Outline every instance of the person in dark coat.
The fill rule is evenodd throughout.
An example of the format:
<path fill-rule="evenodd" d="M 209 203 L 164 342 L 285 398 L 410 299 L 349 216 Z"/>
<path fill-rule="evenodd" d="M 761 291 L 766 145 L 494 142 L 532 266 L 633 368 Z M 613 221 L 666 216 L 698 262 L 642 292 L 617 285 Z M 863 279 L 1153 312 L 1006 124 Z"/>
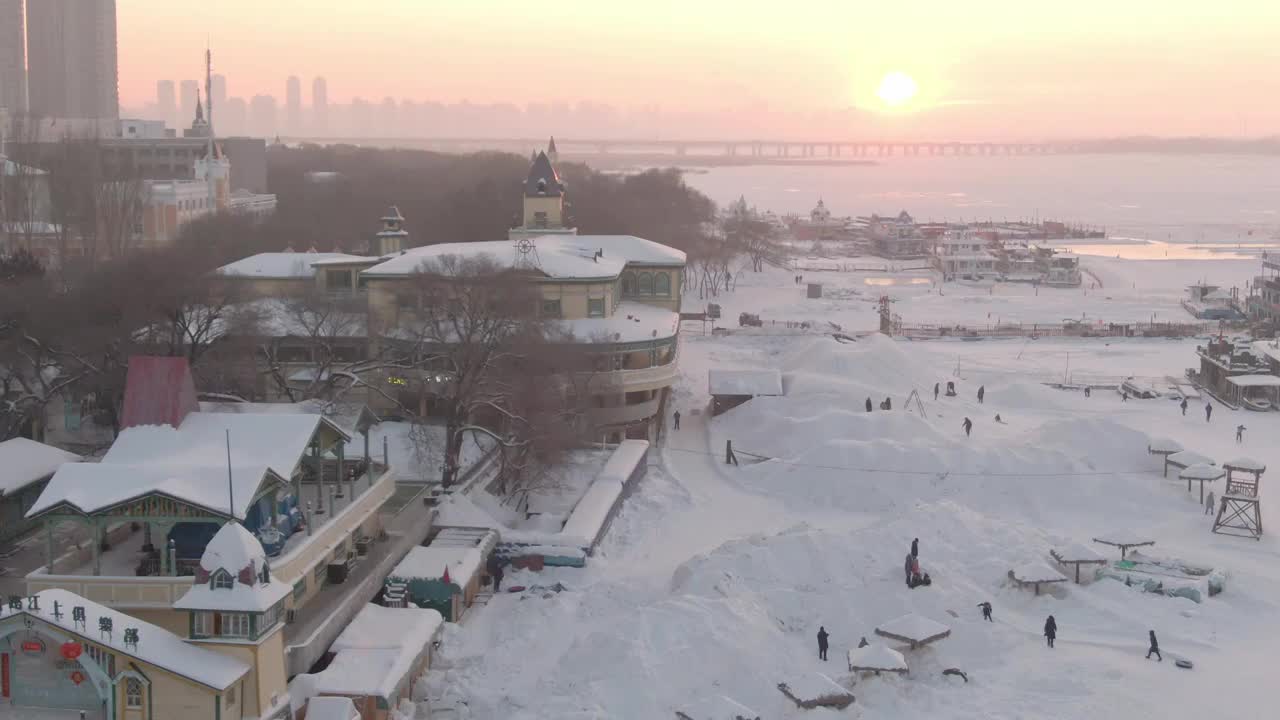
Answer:
<path fill-rule="evenodd" d="M 977 398 L 979 403 L 981 404 L 984 402 L 985 392 L 985 386 L 980 386 L 977 392 Z"/>
<path fill-rule="evenodd" d="M 884 402 L 884 406 L 885 410 L 891 410 L 892 408 L 891 401 L 889 397 L 886 397 Z"/>
<path fill-rule="evenodd" d="M 725 464 L 732 464 L 737 466 L 739 463 L 733 450 L 731 440 L 726 440 L 726 453 Z"/>
<path fill-rule="evenodd" d="M 494 584 L 494 594 L 500 592 L 500 588 L 504 575 L 504 571 L 500 563 L 495 563 L 491 572 Z"/>
<path fill-rule="evenodd" d="M 824 661 L 827 661 L 828 641 L 829 635 L 821 625 L 817 635 L 819 658 Z"/>
<path fill-rule="evenodd" d="M 678 431 L 680 428 L 680 422 L 681 414 L 678 410 L 673 413 L 674 429 Z"/>
<path fill-rule="evenodd" d="M 1185 416 L 1188 408 L 1188 403 L 1185 397 L 1180 402 L 1181 415 Z"/>
<path fill-rule="evenodd" d="M 1205 410 L 1206 422 L 1210 422 L 1213 409 L 1212 403 L 1206 403 Z"/>
<path fill-rule="evenodd" d="M 869 413 L 873 411 L 872 401 L 868 396 L 865 404 L 866 412 Z"/>
<path fill-rule="evenodd" d="M 963 421 L 962 426 L 968 438 L 971 434 L 971 431 L 973 423 L 969 418 L 965 417 Z"/>
<path fill-rule="evenodd" d="M 914 558 L 918 558 L 918 538 L 913 538 L 911 545 L 911 556 Z"/>
<path fill-rule="evenodd" d="M 992 606 L 990 602 L 985 601 L 977 605 L 981 610 L 983 619 L 990 622 L 993 622 L 992 613 Z"/>
<path fill-rule="evenodd" d="M 1122 391 L 1122 402 L 1127 402 L 1128 398 L 1128 392 L 1126 391 Z"/>
<path fill-rule="evenodd" d="M 858 647 L 859 648 L 867 647 L 869 644 L 865 636 L 862 636 L 859 642 Z"/>
<path fill-rule="evenodd" d="M 1243 441 L 1243 433 L 1247 428 L 1242 424 L 1237 426 L 1235 439 L 1237 444 L 1241 444 Z"/>
<path fill-rule="evenodd" d="M 905 562 L 904 567 L 906 584 L 910 589 L 911 585 L 912 572 L 915 558 L 909 553 L 905 556 Z"/>
<path fill-rule="evenodd" d="M 1044 635 L 1047 640 L 1047 644 L 1049 648 L 1053 648 L 1056 636 L 1057 626 L 1054 618 L 1051 614 L 1047 619 L 1044 626 Z"/>
<path fill-rule="evenodd" d="M 940 390 L 940 383 L 935 383 L 934 389 L 934 393 L 935 401 L 939 398 Z"/>
<path fill-rule="evenodd" d="M 1150 630 L 1149 635 L 1150 647 L 1145 659 L 1149 659 L 1153 653 L 1156 655 L 1158 660 L 1162 663 L 1162 656 L 1160 652 L 1157 639 L 1154 630 Z"/>
<path fill-rule="evenodd" d="M 1091 397 L 1091 388 L 1089 387 L 1085 387 L 1084 390 L 1084 395 L 1086 398 Z"/>

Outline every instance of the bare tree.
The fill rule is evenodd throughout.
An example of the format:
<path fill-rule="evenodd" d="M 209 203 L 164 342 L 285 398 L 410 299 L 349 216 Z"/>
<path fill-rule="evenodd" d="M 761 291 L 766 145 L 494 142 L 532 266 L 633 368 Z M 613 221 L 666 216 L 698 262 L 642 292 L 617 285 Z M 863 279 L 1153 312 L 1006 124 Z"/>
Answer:
<path fill-rule="evenodd" d="M 131 164 L 109 164 L 102 174 L 102 178 L 93 188 L 93 204 L 96 214 L 96 231 L 99 249 L 109 257 L 118 258 L 122 257 L 135 247 L 141 236 L 140 226 L 147 193 L 147 187 L 138 169 Z M 99 150 L 98 157 L 102 157 Z"/>
<path fill-rule="evenodd" d="M 0 234 L 18 239 L 23 247 L 33 249 L 36 234 L 50 219 L 48 175 L 38 167 L 38 121 L 24 115 L 10 120 L 5 146 L 0 148 L 0 198 Z"/>
<path fill-rule="evenodd" d="M 739 205 L 721 220 L 721 229 L 729 246 L 749 258 L 753 272 L 761 272 L 766 262 L 780 262 L 785 254 L 773 226 L 762 218 L 752 209 L 744 209 Z"/>

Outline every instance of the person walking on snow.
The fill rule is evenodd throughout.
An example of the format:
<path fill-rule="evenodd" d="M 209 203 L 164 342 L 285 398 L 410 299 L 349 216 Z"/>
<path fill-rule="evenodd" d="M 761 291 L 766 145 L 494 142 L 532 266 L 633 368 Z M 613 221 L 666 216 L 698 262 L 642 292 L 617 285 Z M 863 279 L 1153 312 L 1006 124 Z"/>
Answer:
<path fill-rule="evenodd" d="M 1243 433 L 1247 428 L 1241 424 L 1237 426 L 1236 431 L 1236 443 L 1241 444 L 1243 440 Z"/>
<path fill-rule="evenodd" d="M 1206 497 L 1205 508 L 1205 513 L 1203 514 L 1209 515 L 1213 514 L 1215 505 L 1215 497 L 1213 492 L 1211 489 Z"/>
<path fill-rule="evenodd" d="M 821 626 L 817 634 L 819 657 L 822 661 L 827 661 L 828 641 L 829 636 L 824 627 Z"/>
<path fill-rule="evenodd" d="M 1053 648 L 1057 630 L 1057 626 L 1054 618 L 1051 614 L 1047 619 L 1044 626 L 1044 635 L 1047 640 L 1047 645 L 1049 648 Z"/>
<path fill-rule="evenodd" d="M 912 558 L 918 558 L 918 538 L 913 538 L 911 545 L 911 554 Z"/>
<path fill-rule="evenodd" d="M 1185 416 L 1188 407 L 1188 403 L 1185 397 L 1181 400 L 1180 407 L 1182 416 Z"/>
<path fill-rule="evenodd" d="M 1150 629 L 1149 634 L 1150 647 L 1145 659 L 1149 659 L 1153 652 L 1161 663 L 1162 661 L 1162 656 L 1159 649 L 1155 631 Z"/>
<path fill-rule="evenodd" d="M 869 413 L 873 411 L 872 401 L 868 396 L 865 404 L 866 412 Z"/>
<path fill-rule="evenodd" d="M 914 558 L 909 552 L 905 558 L 905 562 L 904 567 L 906 584 L 910 589 L 911 585 L 911 580 Z"/>
<path fill-rule="evenodd" d="M 1122 402 L 1127 402 L 1128 398 L 1128 394 L 1127 391 L 1122 391 Z"/>
<path fill-rule="evenodd" d="M 889 397 L 886 397 L 884 403 L 884 410 L 892 410 L 891 400 Z"/>
<path fill-rule="evenodd" d="M 977 392 L 977 398 L 979 403 L 983 405 L 985 393 L 985 386 L 980 386 Z"/>
<path fill-rule="evenodd" d="M 681 414 L 678 410 L 673 413 L 674 429 L 678 431 L 680 428 L 680 422 Z"/>
<path fill-rule="evenodd" d="M 1206 422 L 1210 422 L 1213 409 L 1211 402 L 1206 403 L 1205 410 Z"/>
<path fill-rule="evenodd" d="M 934 393 L 935 401 L 937 401 L 939 397 L 940 389 L 940 383 L 935 383 L 934 389 Z"/>
<path fill-rule="evenodd" d="M 494 593 L 496 594 L 500 592 L 500 588 L 504 575 L 504 571 L 501 564 L 497 563 L 496 562 L 491 573 L 494 584 Z"/>
<path fill-rule="evenodd" d="M 962 423 L 962 426 L 968 438 L 971 434 L 971 430 L 973 423 L 969 418 L 965 417 Z"/>
<path fill-rule="evenodd" d="M 989 622 L 993 622 L 992 615 L 992 606 L 990 602 L 985 601 L 977 605 L 981 610 L 983 619 Z"/>
<path fill-rule="evenodd" d="M 1091 397 L 1091 388 L 1087 386 L 1084 389 L 1084 396 L 1087 398 Z"/>

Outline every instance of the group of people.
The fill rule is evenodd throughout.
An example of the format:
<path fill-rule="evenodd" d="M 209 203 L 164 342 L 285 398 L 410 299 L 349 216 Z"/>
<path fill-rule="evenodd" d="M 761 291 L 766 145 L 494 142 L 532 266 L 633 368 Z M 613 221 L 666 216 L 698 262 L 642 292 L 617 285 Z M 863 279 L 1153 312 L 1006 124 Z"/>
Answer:
<path fill-rule="evenodd" d="M 1243 440 L 1243 433 L 1247 428 L 1242 424 L 1238 424 L 1235 430 L 1235 440 L 1237 444 L 1242 444 Z M 1205 406 L 1205 421 L 1210 423 L 1213 411 L 1213 406 L 1211 402 L 1207 402 Z M 1183 416 L 1185 416 L 1188 408 L 1188 400 L 1184 397 L 1180 402 L 1179 406 Z"/>
<path fill-rule="evenodd" d="M 913 538 L 909 552 L 906 556 L 904 563 L 905 580 L 908 588 L 913 589 L 920 586 L 928 586 L 932 584 L 931 578 L 927 572 L 921 572 L 920 565 L 918 560 L 919 546 L 918 538 Z"/>
<path fill-rule="evenodd" d="M 892 409 L 891 399 L 887 396 L 879 405 L 879 409 L 888 411 Z M 865 408 L 868 413 L 873 411 L 872 401 L 870 397 L 866 397 Z"/>

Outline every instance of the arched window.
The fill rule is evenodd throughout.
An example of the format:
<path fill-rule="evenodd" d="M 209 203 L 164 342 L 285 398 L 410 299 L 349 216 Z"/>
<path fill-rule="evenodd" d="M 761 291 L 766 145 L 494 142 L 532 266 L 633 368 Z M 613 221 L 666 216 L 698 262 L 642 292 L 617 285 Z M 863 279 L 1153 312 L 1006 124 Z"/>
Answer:
<path fill-rule="evenodd" d="M 646 272 L 640 274 L 638 278 L 638 293 L 641 295 L 652 295 L 654 290 L 653 281 L 653 275 Z"/>
<path fill-rule="evenodd" d="M 634 273 L 630 272 L 625 272 L 622 277 L 622 292 L 623 296 L 636 295 L 636 278 Z"/>
<path fill-rule="evenodd" d="M 224 569 L 219 569 L 211 576 L 211 589 L 233 589 L 234 585 L 234 580 L 230 574 Z"/>
<path fill-rule="evenodd" d="M 671 293 L 671 282 L 669 274 L 665 273 L 656 273 L 654 283 L 654 294 L 661 296 L 669 296 Z"/>

